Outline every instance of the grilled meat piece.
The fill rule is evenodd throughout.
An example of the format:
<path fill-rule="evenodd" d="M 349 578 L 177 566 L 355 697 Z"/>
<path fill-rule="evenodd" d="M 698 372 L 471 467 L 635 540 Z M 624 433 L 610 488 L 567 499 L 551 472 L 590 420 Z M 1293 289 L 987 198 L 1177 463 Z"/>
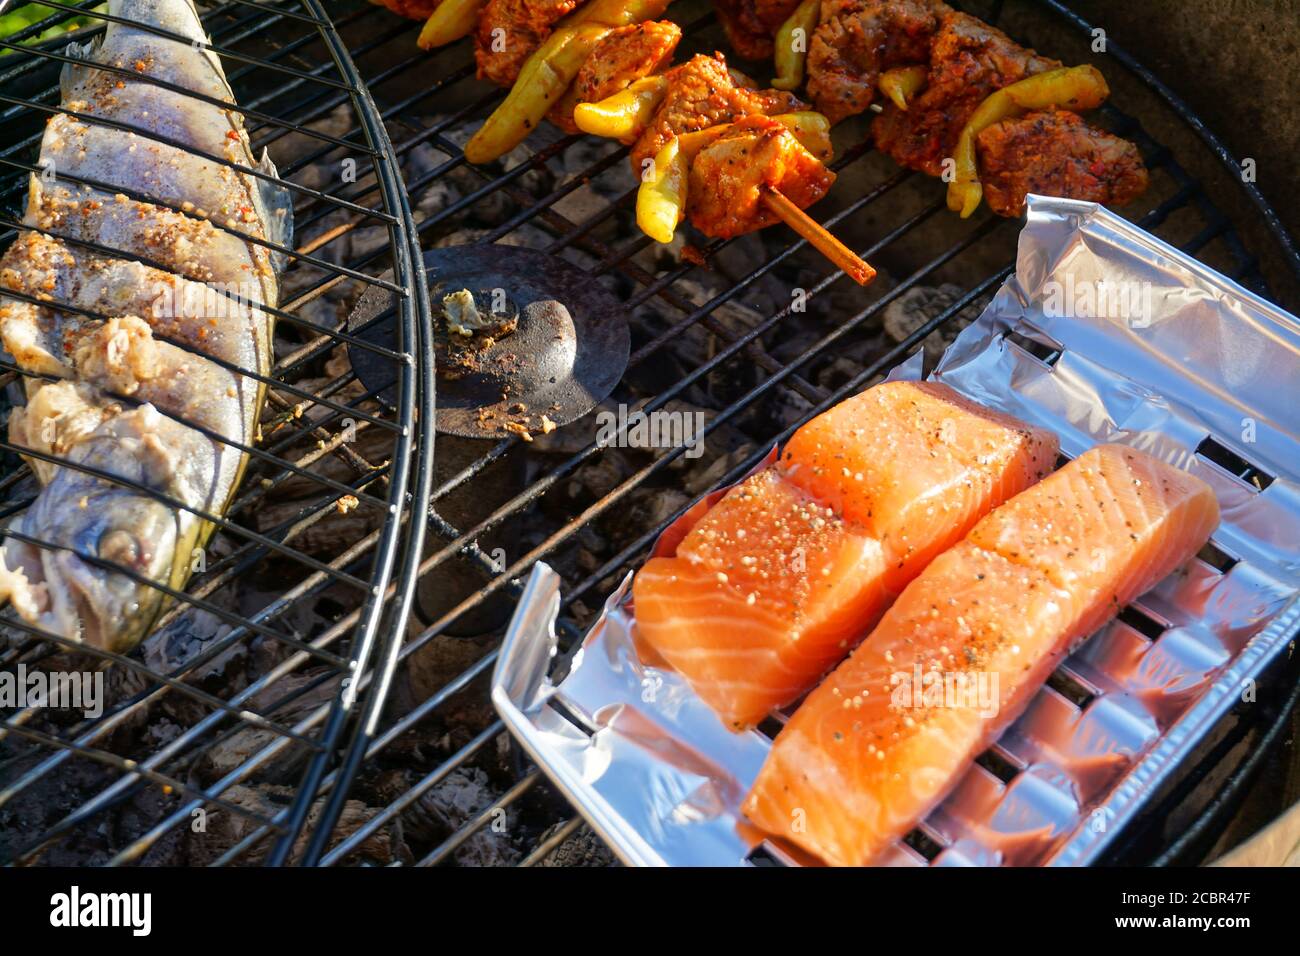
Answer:
<path fill-rule="evenodd" d="M 942 18 L 953 11 L 939 0 L 823 0 L 820 23 L 809 42 L 807 63 L 808 93 L 816 108 L 834 123 L 863 111 L 875 100 L 880 73 L 895 67 L 930 63 L 930 49 Z"/>
<path fill-rule="evenodd" d="M 723 54 L 715 53 L 712 57 L 700 55 L 666 72 L 669 83 L 668 91 L 649 127 L 633 147 L 631 157 L 633 168 L 639 172 L 645 159 L 654 157 L 674 136 L 730 122 L 740 117 L 754 115 L 774 115 L 808 107 L 791 93 L 775 90 L 755 90 L 739 84 L 729 71 Z"/>
<path fill-rule="evenodd" d="M 578 7 L 582 0 L 487 0 L 480 14 L 475 39 L 475 54 L 478 77 L 505 87 L 513 86 L 527 58 L 550 36 L 557 21 Z"/>
<path fill-rule="evenodd" d="M 670 21 L 648 21 L 614 29 L 598 43 L 579 71 L 570 89 L 548 114 L 548 118 L 567 133 L 580 132 L 573 120 L 573 108 L 581 103 L 598 102 L 625 89 L 633 82 L 657 72 L 670 61 L 681 36 L 681 27 Z"/>
<path fill-rule="evenodd" d="M 687 214 L 694 226 L 710 237 L 728 238 L 759 229 L 777 222 L 778 218 L 761 202 L 760 191 L 764 185 L 777 189 L 802 209 L 821 199 L 834 181 L 835 175 L 803 146 L 784 124 L 763 116 L 751 115 L 737 120 L 727 132 L 696 155 L 690 169 Z"/>
<path fill-rule="evenodd" d="M 994 213 L 1012 218 L 1022 214 L 1027 193 L 1033 193 L 1090 201 L 1122 207 L 1142 194 L 1148 186 L 1148 173 L 1135 144 L 1091 126 L 1073 112 L 1055 109 L 1034 112 L 993 124 L 975 138 L 985 199 Z"/>
<path fill-rule="evenodd" d="M 799 4 L 800 0 L 715 0 L 715 9 L 729 41 L 739 57 L 748 60 L 769 60 L 773 54 L 773 40 L 777 31 Z"/>
<path fill-rule="evenodd" d="M 670 59 L 681 37 L 681 27 L 670 21 L 648 21 L 612 30 L 596 47 L 575 78 L 574 87 L 580 102 L 596 102 L 623 90 L 634 81 L 659 71 Z"/>
<path fill-rule="evenodd" d="M 974 110 L 994 91 L 1032 75 L 1060 67 L 1060 63 L 1020 46 L 996 29 L 964 13 L 945 14 L 930 50 L 930 68 L 926 86 L 905 112 L 890 103 L 872 125 L 876 146 L 901 165 L 935 176 L 941 175 L 943 158 L 951 156 L 959 136 Z"/>

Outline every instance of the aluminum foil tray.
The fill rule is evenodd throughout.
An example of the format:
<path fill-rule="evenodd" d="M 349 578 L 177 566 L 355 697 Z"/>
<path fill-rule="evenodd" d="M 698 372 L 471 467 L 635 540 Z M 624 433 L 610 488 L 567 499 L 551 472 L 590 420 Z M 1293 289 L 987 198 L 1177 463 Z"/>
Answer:
<path fill-rule="evenodd" d="M 1086 864 L 1093 861 L 1237 705 L 1247 700 L 1300 628 L 1300 321 L 1095 204 L 1031 196 L 1015 270 L 980 318 L 961 333 L 932 375 L 972 398 L 1058 432 L 1063 453 L 1073 458 L 1096 443 L 1119 442 L 1143 449 L 1208 481 L 1218 496 L 1224 518 L 1207 549 L 1083 643 L 1020 717 L 919 827 L 932 851 L 924 855 L 902 840 L 879 862 L 908 865 Z M 738 812 L 783 715 L 750 733 L 731 734 L 674 672 L 644 665 L 635 653 L 629 576 L 612 596 L 558 684 L 551 681 L 560 579 L 539 563 L 512 620 L 493 677 L 493 703 L 528 752 L 626 863 L 640 865 L 732 865 L 815 862 L 757 832 Z M 895 377 L 916 377 L 919 355 L 895 371 Z"/>

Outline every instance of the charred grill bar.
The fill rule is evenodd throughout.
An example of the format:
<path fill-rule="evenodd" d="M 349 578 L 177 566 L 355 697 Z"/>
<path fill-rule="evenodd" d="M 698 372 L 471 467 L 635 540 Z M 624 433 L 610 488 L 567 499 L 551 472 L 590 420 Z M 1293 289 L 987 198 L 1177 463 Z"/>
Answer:
<path fill-rule="evenodd" d="M 784 229 L 708 244 L 668 261 L 632 225 L 625 147 L 543 129 L 509 163 L 467 164 L 461 147 L 506 92 L 475 83 L 469 40 L 431 56 L 414 45 L 420 26 L 363 2 L 260 4 L 246 1 L 213 5 L 204 17 L 258 151 L 266 144 L 295 192 L 296 262 L 286 274 L 272 387 L 258 447 L 220 537 L 228 545 L 160 623 L 169 657 L 98 654 L 120 691 L 101 717 L 56 725 L 31 710 L 5 714 L 0 769 L 0 859 L 15 862 L 394 862 L 432 866 L 446 861 L 536 863 L 576 846 L 579 821 L 512 747 L 483 690 L 500 633 L 464 636 L 466 623 L 492 599 L 514 599 L 533 562 L 544 557 L 566 576 L 562 625 L 570 639 L 583 631 L 614 584 L 694 495 L 737 478 L 803 421 L 864 386 L 978 307 L 1008 273 L 1016 225 L 984 214 L 964 225 L 946 212 L 941 185 L 886 163 L 857 138 L 837 144 L 837 184 L 817 217 L 889 278 L 861 293 Z M 419 249 L 476 242 L 526 246 L 566 258 L 622 299 L 633 334 L 628 369 L 610 401 L 646 411 L 703 411 L 709 452 L 693 459 L 686 448 L 628 449 L 602 445 L 589 416 L 530 442 L 512 433 L 479 442 L 434 478 L 432 417 L 416 411 L 436 390 Z M 1139 143 L 1153 183 L 1131 218 L 1258 292 L 1268 293 L 1258 264 L 1202 187 L 1135 120 L 1108 106 L 1101 113 L 1109 130 Z M 0 153 L 1 245 L 11 241 L 45 117 L 58 108 L 59 44 L 0 57 L 0 117 L 21 135 Z M 352 304 L 369 287 L 396 293 L 397 348 L 377 346 L 347 324 Z M 341 345 L 393 359 L 402 385 L 395 400 L 357 378 Z M 438 505 L 474 495 L 475 487 L 516 488 L 469 527 L 447 522 Z M 686 45 L 708 52 L 725 42 L 709 9 L 680 3 Z M 1232 159 L 1172 95 L 1113 43 L 1109 52 L 1184 116 L 1225 164 Z M 188 827 L 199 807 L 245 821 L 196 848 Z M 26 467 L 10 453 L 1 482 L 6 516 L 24 506 Z M 56 649 L 37 637 L 0 652 L 3 666 L 34 662 Z M 428 587 L 441 588 L 438 618 L 407 625 L 409 602 Z M 1294 244 L 1250 183 L 1244 186 L 1300 276 Z M 191 605 L 222 626 L 197 637 L 184 633 Z M 27 36 L 95 4 L 65 5 Z M 463 582 L 468 571 L 483 583 L 448 592 L 442 576 Z M 1069 30 L 1090 26 L 1049 0 Z M 525 456 L 524 486 L 503 482 Z M 999 4 L 969 11 L 996 24 Z M 60 787 L 73 794 L 64 807 L 50 798 Z M 346 159 L 355 160 L 355 179 L 340 176 Z"/>
<path fill-rule="evenodd" d="M 6 772 L 0 798 L 21 819 L 24 794 L 41 803 L 42 781 L 57 780 L 74 754 L 112 772 L 95 779 L 84 799 L 64 815 L 49 806 L 50 826 L 18 827 L 5 838 L 5 859 L 34 861 L 63 833 L 128 797 L 143 779 L 183 798 L 198 798 L 203 790 L 159 768 L 223 724 L 226 737 L 244 727 L 267 731 L 281 745 L 297 741 L 314 775 L 332 759 L 358 706 L 356 695 L 374 678 L 373 662 L 386 660 L 405 605 L 384 600 L 396 574 L 406 595 L 424 524 L 407 527 L 410 506 L 422 511 L 429 481 L 428 458 L 414 453 L 422 434 L 414 410 L 430 389 L 425 361 L 430 357 L 422 270 L 398 171 L 388 157 L 392 148 L 370 102 L 358 92 L 359 80 L 322 8 L 310 3 L 285 10 L 238 2 L 227 7 L 224 29 L 209 25 L 215 51 L 234 64 L 228 78 L 237 90 L 252 75 L 273 77 L 276 89 L 238 103 L 257 149 L 292 133 L 305 151 L 348 150 L 371 183 L 367 204 L 332 197 L 285 172 L 301 218 L 306 207 L 344 210 L 383 231 L 386 241 L 369 259 L 393 271 L 398 349 L 403 366 L 393 415 L 377 416 L 368 407 L 365 393 L 337 399 L 350 385 L 347 373 L 305 390 L 294 385 L 295 370 L 349 338 L 342 329 L 306 316 L 299 310 L 339 282 L 376 283 L 365 257 L 336 265 L 313 254 L 323 243 L 288 253 L 300 280 L 274 313 L 282 329 L 296 328 L 298 348 L 280 356 L 250 473 L 219 528 L 230 541 L 157 624 L 156 633 L 184 623 L 191 608 L 206 610 L 222 630 L 154 666 L 104 651 L 89 651 L 109 672 L 112 701 L 103 715 L 48 732 L 34 707 L 6 715 Z M 5 41 L 3 114 L 13 142 L 0 153 L 6 211 L 20 209 L 29 173 L 44 172 L 32 164 L 46 115 L 58 109 L 57 67 L 68 59 L 63 41 L 28 50 L 18 44 L 81 10 L 53 3 L 58 12 Z M 124 755 L 104 743 L 172 692 L 202 707 L 188 727 L 153 753 Z M 284 650 L 276 666 L 218 697 L 193 686 L 193 676 L 255 635 Z M 289 582 L 274 601 L 242 614 L 220 601 L 223 590 L 247 576 L 267 554 L 289 563 Z M 355 509 L 378 515 L 369 532 L 322 561 L 295 544 L 333 513 Z M 333 625 L 303 641 L 282 619 L 299 601 L 340 586 L 352 594 Z M 315 131 L 289 117 L 290 104 L 310 90 L 305 104 L 327 97 L 352 112 L 347 139 Z M 294 481 L 310 483 L 313 499 L 263 534 L 255 516 L 277 490 Z M 35 663 L 74 644 L 11 621 L 11 628 L 33 636 L 4 650 L 5 664 Z M 7 442 L 6 513 L 23 508 L 31 491 L 27 471 Z M 283 25 L 292 25 L 296 39 L 264 57 L 226 48 Z M 320 705 L 293 726 L 257 715 L 314 689 Z M 300 828 L 311 803 L 292 802 L 274 828 L 283 854 Z M 375 464 L 348 446 L 344 436 L 369 428 L 382 436 L 383 458 Z M 267 687 L 307 664 L 317 670 L 288 696 L 267 701 Z M 218 799 L 217 806 L 257 824 L 270 817 L 240 802 Z M 314 466 L 329 456 L 339 459 L 349 469 L 341 478 L 320 474 Z M 19 216 L 4 216 L 5 246 L 17 234 Z M 148 848 L 146 839 L 121 848 L 123 860 Z M 291 62 L 297 49 L 311 51 L 306 70 Z M 24 372 L 6 363 L 7 386 Z M 334 808 L 324 805 L 316 817 L 327 820 Z"/>

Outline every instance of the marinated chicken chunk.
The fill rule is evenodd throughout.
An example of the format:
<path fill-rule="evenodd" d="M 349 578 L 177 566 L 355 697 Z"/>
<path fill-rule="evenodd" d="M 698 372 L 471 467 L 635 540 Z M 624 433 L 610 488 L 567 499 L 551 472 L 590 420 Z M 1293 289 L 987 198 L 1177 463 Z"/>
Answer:
<path fill-rule="evenodd" d="M 987 127 L 976 138 L 983 196 L 995 214 L 1015 218 L 1023 212 L 1026 194 L 1031 193 L 1097 202 L 1115 206 L 1124 206 L 1146 191 L 1149 176 L 1136 145 L 1090 125 L 1073 112 L 1056 109 L 1030 112 L 1018 118 L 1004 120 Z"/>
<path fill-rule="evenodd" d="M 715 9 L 729 41 L 741 59 L 754 60 L 767 60 L 773 56 L 773 40 L 777 31 L 799 4 L 801 0 L 715 0 Z"/>
<path fill-rule="evenodd" d="M 750 115 L 736 121 L 729 130 L 696 155 L 690 169 L 687 214 L 695 227 L 710 237 L 729 238 L 762 228 L 779 220 L 761 201 L 762 186 L 769 186 L 781 192 L 802 210 L 825 196 L 836 176 L 801 144 L 784 124 L 763 116 Z"/>
<path fill-rule="evenodd" d="M 645 159 L 654 157 L 674 136 L 730 122 L 740 117 L 754 115 L 774 115 L 806 108 L 806 104 L 790 93 L 774 90 L 757 90 L 736 84 L 721 53 L 711 56 L 699 55 L 665 73 L 669 83 L 665 97 L 649 126 L 634 146 L 631 157 L 633 168 L 639 171 Z"/>
<path fill-rule="evenodd" d="M 580 102 L 596 102 L 623 90 L 634 81 L 659 71 L 670 59 L 681 37 L 681 27 L 670 21 L 649 21 L 615 29 L 599 42 L 578 73 L 573 85 Z"/>
<path fill-rule="evenodd" d="M 994 91 L 1032 75 L 1060 67 L 1060 63 L 1017 45 L 1000 31 L 964 13 L 948 13 L 943 18 L 930 50 L 930 68 L 925 89 L 913 100 L 906 112 L 889 103 L 873 123 L 875 145 L 901 165 L 935 176 L 941 175 L 944 157 L 951 157 L 959 136 L 974 110 Z"/>
<path fill-rule="evenodd" d="M 823 0 L 820 23 L 809 42 L 807 60 L 808 94 L 817 109 L 834 123 L 865 110 L 876 98 L 878 78 L 883 71 L 896 67 L 929 63 L 931 46 L 943 16 L 953 11 L 939 0 Z"/>
<path fill-rule="evenodd" d="M 512 86 L 527 59 L 548 37 L 559 20 L 579 6 L 581 0 L 488 0 L 480 13 L 475 40 L 475 54 L 478 77 L 505 87 Z"/>
<path fill-rule="evenodd" d="M 598 43 L 579 71 L 566 95 L 548 112 L 548 119 L 567 133 L 580 132 L 573 119 L 574 108 L 581 103 L 598 102 L 623 90 L 633 82 L 657 72 L 670 61 L 681 36 L 681 27 L 670 21 L 648 21 L 613 30 Z"/>

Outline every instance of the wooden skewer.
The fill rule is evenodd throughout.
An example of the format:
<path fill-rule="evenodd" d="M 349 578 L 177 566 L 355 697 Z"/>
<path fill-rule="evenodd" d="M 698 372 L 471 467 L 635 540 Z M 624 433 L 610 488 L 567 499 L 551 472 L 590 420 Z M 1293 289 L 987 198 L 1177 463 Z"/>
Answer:
<path fill-rule="evenodd" d="M 793 202 L 778 190 L 766 185 L 761 188 L 761 198 L 766 206 L 835 265 L 860 285 L 865 286 L 875 278 L 876 270 L 854 253 L 821 225 L 809 216 Z"/>

